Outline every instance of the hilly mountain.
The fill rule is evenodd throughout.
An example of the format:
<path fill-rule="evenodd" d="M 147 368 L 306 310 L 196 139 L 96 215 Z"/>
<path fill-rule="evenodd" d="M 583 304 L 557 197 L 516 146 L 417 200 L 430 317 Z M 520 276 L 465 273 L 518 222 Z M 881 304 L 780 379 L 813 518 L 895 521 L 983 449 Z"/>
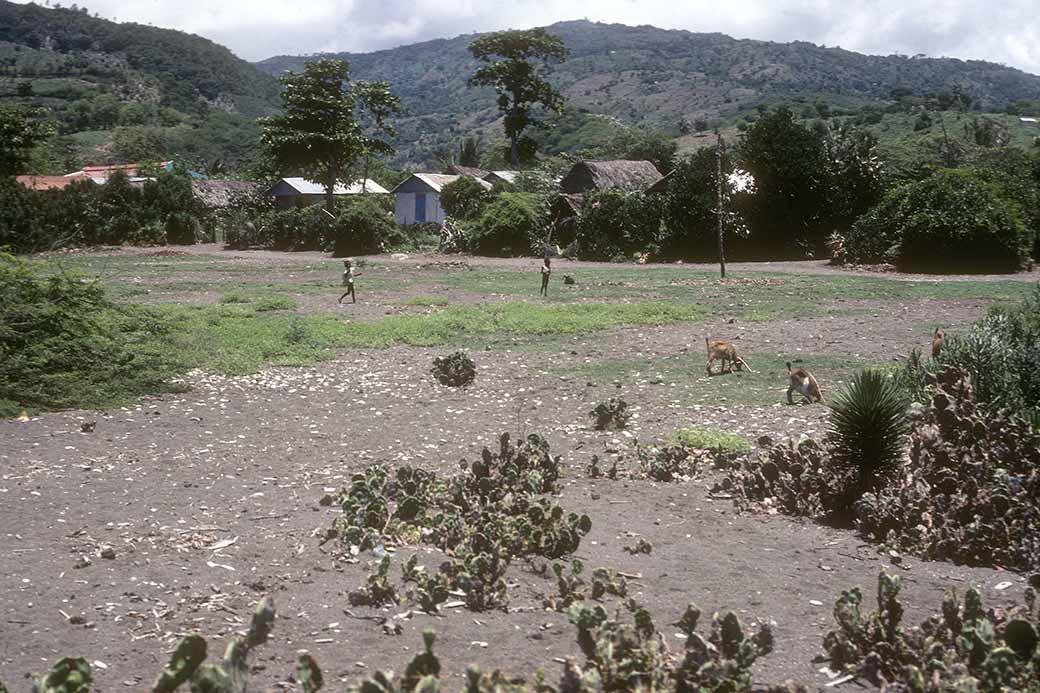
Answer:
<path fill-rule="evenodd" d="M 1040 77 L 990 62 L 944 58 L 868 55 L 801 42 L 785 43 L 735 39 L 725 35 L 569 20 L 546 27 L 571 49 L 569 60 L 552 68 L 548 78 L 564 93 L 569 106 L 579 112 L 611 116 L 621 124 L 653 127 L 676 136 L 690 122 L 731 123 L 760 104 L 794 100 L 812 104 L 820 100 L 839 107 L 856 109 L 890 99 L 893 91 L 923 95 L 958 89 L 978 111 L 1002 111 L 1010 102 L 1040 100 Z M 466 48 L 476 35 L 453 37 L 364 54 L 340 53 L 333 56 L 350 60 L 355 78 L 388 80 L 409 111 L 399 123 L 399 165 L 424 163 L 458 146 L 459 139 L 474 132 L 496 133 L 497 111 L 492 90 L 473 90 L 465 83 L 477 65 Z M 315 56 L 277 56 L 258 63 L 258 67 L 272 75 L 302 70 L 304 63 Z"/>
<path fill-rule="evenodd" d="M 89 15 L 85 9 L 47 8 L 32 4 L 17 4 L 0 0 L 0 102 L 47 108 L 64 138 L 54 144 L 54 151 L 40 155 L 58 160 L 41 162 L 41 167 L 59 170 L 74 162 L 60 159 L 77 159 L 82 163 L 103 163 L 108 160 L 178 156 L 197 160 L 244 157 L 256 139 L 255 117 L 278 110 L 280 86 L 277 80 L 208 39 L 186 33 L 132 23 L 117 23 Z"/>

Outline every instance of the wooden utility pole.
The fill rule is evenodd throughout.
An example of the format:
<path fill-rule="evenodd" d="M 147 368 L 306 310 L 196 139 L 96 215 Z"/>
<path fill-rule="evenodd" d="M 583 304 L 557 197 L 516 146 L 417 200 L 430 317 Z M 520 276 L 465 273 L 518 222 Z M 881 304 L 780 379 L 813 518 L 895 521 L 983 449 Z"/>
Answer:
<path fill-rule="evenodd" d="M 720 267 L 721 278 L 725 279 L 726 273 L 724 245 L 723 171 L 724 142 L 718 129 L 716 129 L 717 143 L 717 227 L 718 252 Z"/>

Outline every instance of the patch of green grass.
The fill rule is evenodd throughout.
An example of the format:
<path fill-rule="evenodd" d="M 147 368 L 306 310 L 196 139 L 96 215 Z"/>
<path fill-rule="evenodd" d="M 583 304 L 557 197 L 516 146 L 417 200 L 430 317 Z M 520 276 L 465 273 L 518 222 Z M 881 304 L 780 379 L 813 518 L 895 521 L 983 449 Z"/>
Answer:
<path fill-rule="evenodd" d="M 403 305 L 420 306 L 445 306 L 449 304 L 448 298 L 441 296 L 418 295 L 409 298 L 403 302 Z"/>
<path fill-rule="evenodd" d="M 243 304 L 250 303 L 251 299 L 246 294 L 239 292 L 227 292 L 220 298 L 220 303 L 225 304 Z"/>
<path fill-rule="evenodd" d="M 395 344 L 430 346 L 464 342 L 477 335 L 541 336 L 582 334 L 621 325 L 658 325 L 702 319 L 706 315 L 699 307 L 659 303 L 597 304 L 571 304 L 549 305 L 520 302 L 506 302 L 473 306 L 452 306 L 427 315 L 402 315 L 351 325 L 345 340 L 345 346 L 364 347 L 386 347 Z"/>
<path fill-rule="evenodd" d="M 688 427 L 676 431 L 671 438 L 671 442 L 691 448 L 736 453 L 745 453 L 752 451 L 752 446 L 749 441 L 737 435 L 716 429 L 712 429 L 696 427 Z"/>
<path fill-rule="evenodd" d="M 623 384 L 645 384 L 659 377 L 667 384 L 682 386 L 682 398 L 691 403 L 710 405 L 714 404 L 757 406 L 786 405 L 787 372 L 785 363 L 788 359 L 810 370 L 819 382 L 825 397 L 858 370 L 875 364 L 863 359 L 831 354 L 773 354 L 761 352 L 741 353 L 755 372 L 740 371 L 719 375 L 708 376 L 704 369 L 706 355 L 697 352 L 692 355 L 679 355 L 654 359 L 605 359 L 569 368 L 560 368 L 557 372 L 600 384 L 619 382 Z"/>
<path fill-rule="evenodd" d="M 297 308 L 297 302 L 288 296 L 280 295 L 266 295 L 258 298 L 252 302 L 253 309 L 258 312 L 293 310 Z"/>

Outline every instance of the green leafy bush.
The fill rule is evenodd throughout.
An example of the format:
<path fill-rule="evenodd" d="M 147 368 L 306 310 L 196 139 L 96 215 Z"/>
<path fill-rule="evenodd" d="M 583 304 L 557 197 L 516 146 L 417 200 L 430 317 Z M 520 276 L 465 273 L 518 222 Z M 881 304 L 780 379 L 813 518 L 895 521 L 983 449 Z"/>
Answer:
<path fill-rule="evenodd" d="M 516 256 L 528 254 L 541 245 L 540 238 L 541 231 L 539 197 L 529 193 L 504 193 L 498 195 L 484 210 L 480 217 L 466 226 L 468 243 L 472 251 L 478 254 L 493 256 Z"/>
<path fill-rule="evenodd" d="M 405 237 L 395 223 L 392 212 L 388 205 L 390 196 L 369 194 L 349 196 L 349 199 L 337 204 L 335 221 L 322 244 L 324 250 L 331 250 L 335 258 L 356 254 L 366 254 L 382 252 L 393 246 L 403 242 Z"/>
<path fill-rule="evenodd" d="M 1025 226 L 1018 206 L 1001 195 L 1000 189 L 972 172 L 961 170 L 940 170 L 923 180 L 893 190 L 853 225 L 844 244 L 847 261 L 857 263 L 889 262 L 904 270 L 938 272 L 1015 272 L 1028 262 L 1033 233 Z"/>
<path fill-rule="evenodd" d="M 742 454 L 751 452 L 752 448 L 751 444 L 743 437 L 720 430 L 695 427 L 690 427 L 677 430 L 673 438 L 677 444 L 689 448 L 710 450 L 722 453 Z"/>
<path fill-rule="evenodd" d="M 575 229 L 574 253 L 579 259 L 621 261 L 630 260 L 638 256 L 652 256 L 658 251 L 661 239 L 661 214 L 659 201 L 641 193 L 622 193 L 615 190 L 586 195 Z"/>
<path fill-rule="evenodd" d="M 992 409 L 1007 409 L 1029 418 L 1040 415 L 1040 285 L 1018 306 L 993 308 L 986 317 L 974 323 L 965 333 L 947 335 L 942 350 L 934 361 L 924 361 L 914 353 L 898 374 L 898 379 L 917 402 L 926 403 L 929 399 L 927 383 L 935 380 L 940 371 L 947 367 L 966 371 L 970 376 L 975 400 L 979 405 Z"/>
<path fill-rule="evenodd" d="M 469 176 L 461 176 L 443 187 L 439 195 L 440 205 L 446 214 L 456 220 L 478 219 L 493 199 L 493 194 L 475 179 Z"/>
<path fill-rule="evenodd" d="M 0 308 L 0 415 L 16 415 L 21 408 L 59 409 L 75 407 L 110 407 L 114 401 L 125 401 L 139 395 L 169 390 L 168 379 L 174 372 L 171 355 L 165 353 L 166 326 L 146 310 L 116 305 L 107 298 L 101 285 L 82 276 L 64 272 L 46 275 L 29 263 L 0 252 L 0 295 L 5 296 Z"/>

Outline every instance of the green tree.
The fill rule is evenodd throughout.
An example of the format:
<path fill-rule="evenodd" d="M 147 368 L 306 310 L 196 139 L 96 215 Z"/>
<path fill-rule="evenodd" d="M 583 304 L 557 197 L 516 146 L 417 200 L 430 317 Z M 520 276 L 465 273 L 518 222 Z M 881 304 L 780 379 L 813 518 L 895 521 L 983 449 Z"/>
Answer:
<path fill-rule="evenodd" d="M 827 195 L 828 173 L 827 151 L 821 134 L 802 126 L 788 108 L 782 107 L 761 116 L 742 136 L 739 151 L 742 164 L 754 177 L 755 185 L 751 222 L 756 245 L 771 257 L 778 253 L 790 254 L 794 248 L 820 248 L 827 229 Z"/>
<path fill-rule="evenodd" d="M 854 262 L 892 262 L 902 270 L 941 272 L 1014 272 L 1027 261 L 1033 233 L 1023 225 L 1020 206 L 1002 195 L 1003 191 L 979 173 L 961 169 L 942 169 L 921 181 L 905 185 L 890 192 L 852 227 L 845 244 L 849 259 Z"/>
<path fill-rule="evenodd" d="M 491 202 L 492 194 L 473 178 L 468 176 L 462 176 L 443 187 L 439 196 L 440 203 L 446 214 L 455 219 L 474 219 L 480 216 L 487 205 Z"/>
<path fill-rule="evenodd" d="M 677 163 L 668 179 L 668 185 L 660 200 L 660 208 L 665 231 L 661 250 L 664 257 L 690 259 L 716 259 L 718 252 L 717 236 L 718 228 L 718 164 L 716 147 L 706 147 L 697 150 Z M 724 227 L 728 235 L 747 236 L 748 230 L 740 207 L 746 201 L 746 194 L 735 190 L 732 175 L 734 171 L 733 161 L 727 150 L 722 160 L 724 207 Z"/>
<path fill-rule="evenodd" d="M 387 139 L 394 134 L 388 119 L 400 111 L 400 100 L 391 92 L 388 82 L 351 81 L 348 61 L 333 59 L 323 59 L 306 63 L 303 73 L 289 73 L 282 78 L 285 88 L 282 94 L 284 114 L 261 119 L 262 142 L 276 163 L 284 169 L 295 171 L 324 185 L 326 194 L 326 211 L 334 214 L 334 189 L 336 184 L 357 173 L 357 164 L 374 154 L 390 154 L 393 150 Z M 363 107 L 375 134 L 369 135 L 362 126 L 359 106 Z"/>
<path fill-rule="evenodd" d="M 539 60 L 545 63 L 565 60 L 569 52 L 560 38 L 552 35 L 541 28 L 527 30 L 503 31 L 480 37 L 468 46 L 473 56 L 484 63 L 469 80 L 470 86 L 492 86 L 498 94 L 498 108 L 504 115 L 504 128 L 510 144 L 512 166 L 519 167 L 521 135 L 526 128 L 536 122 L 531 116 L 531 106 L 537 102 L 558 113 L 563 105 L 563 96 L 538 74 L 531 60 Z M 500 56 L 504 60 L 493 60 L 493 56 Z"/>
<path fill-rule="evenodd" d="M 884 191 L 884 167 L 878 151 L 878 139 L 870 130 L 844 124 L 829 130 L 826 140 L 828 170 L 827 197 L 829 223 L 832 230 L 847 231 L 855 221 L 879 201 Z"/>
<path fill-rule="evenodd" d="M 458 159 L 459 165 L 477 168 L 480 164 L 479 139 L 474 136 L 464 138 L 461 144 Z"/>
<path fill-rule="evenodd" d="M 29 160 L 33 147 L 47 139 L 53 132 L 51 125 L 40 120 L 41 112 L 17 106 L 0 105 L 0 176 L 16 175 L 22 172 Z"/>

